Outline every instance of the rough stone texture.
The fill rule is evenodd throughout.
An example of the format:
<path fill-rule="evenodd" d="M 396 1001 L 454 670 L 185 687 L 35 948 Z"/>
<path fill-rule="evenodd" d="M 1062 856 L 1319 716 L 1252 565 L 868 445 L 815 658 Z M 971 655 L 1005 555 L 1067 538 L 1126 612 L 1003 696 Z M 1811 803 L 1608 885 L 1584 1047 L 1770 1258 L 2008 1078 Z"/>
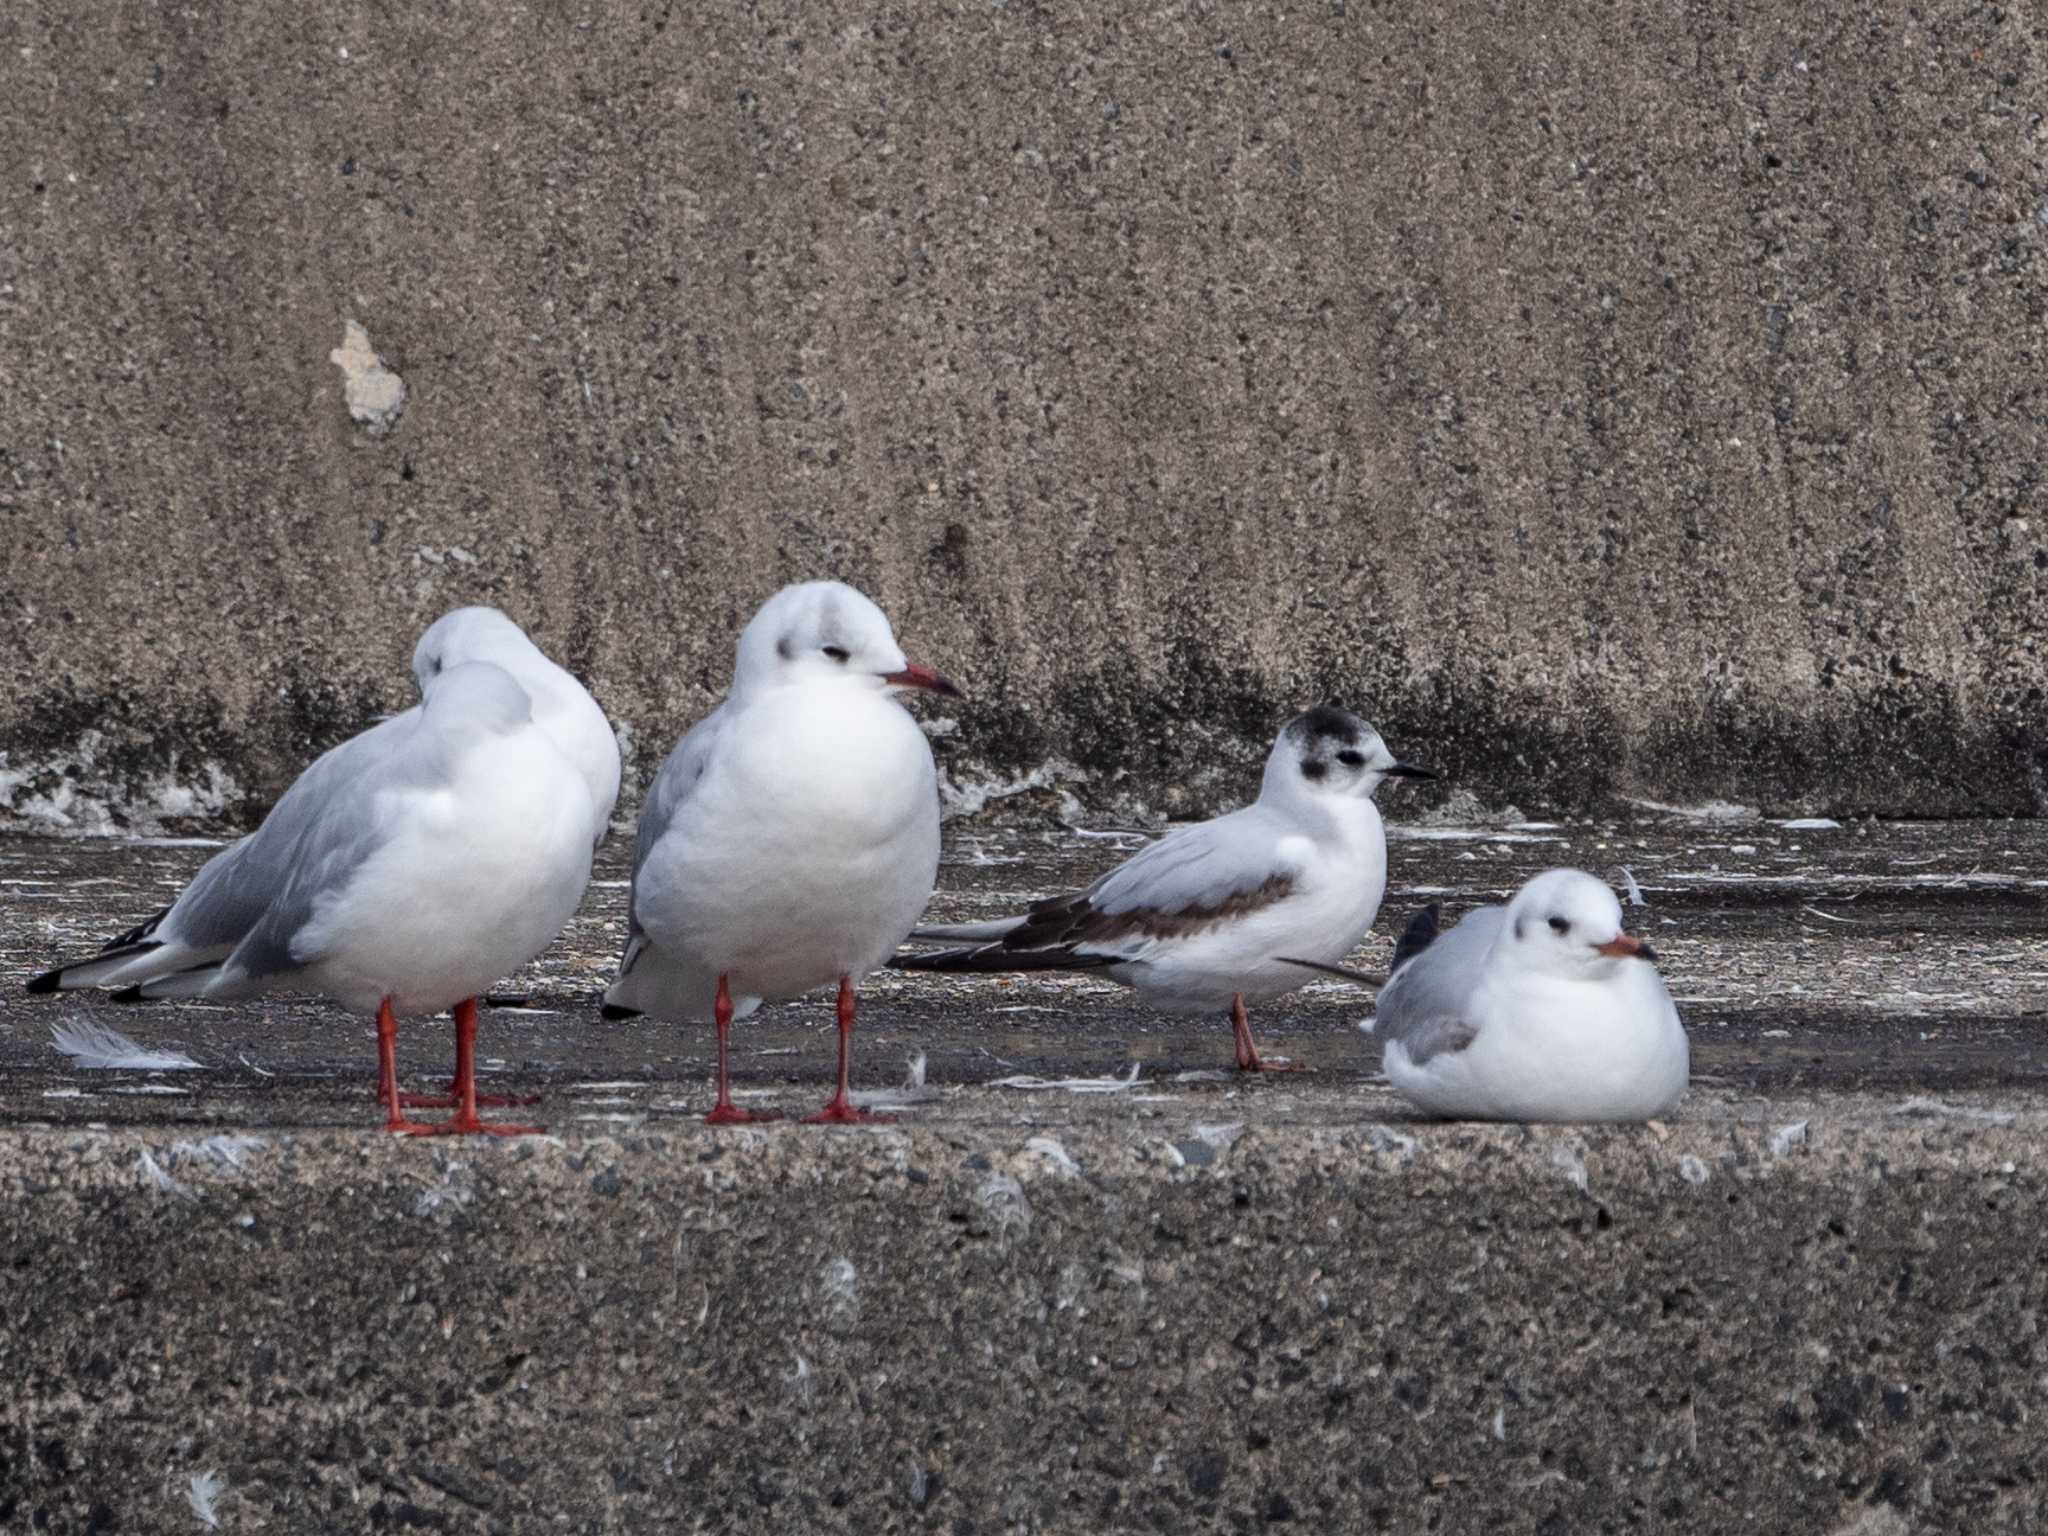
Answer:
<path fill-rule="evenodd" d="M 1491 802 L 1573 804 L 1618 791 L 1838 810 L 2029 811 L 2048 805 L 2043 515 L 2044 23 L 2035 7 L 1539 6 L 967 6 L 187 7 L 21 0 L 0 17 L 0 628 L 7 794 L 45 820 L 247 814 L 320 747 L 402 701 L 411 638 L 441 609 L 480 598 L 507 606 L 632 726 L 642 769 L 722 685 L 736 625 L 782 579 L 837 572 L 872 590 L 912 644 L 971 688 L 949 748 L 962 775 L 1067 759 L 1099 775 L 1091 792 L 1180 810 L 1221 799 L 1287 712 L 1335 693 Z M 352 422 L 332 353 L 354 320 L 409 390 L 404 418 L 379 439 Z"/>
<path fill-rule="evenodd" d="M 2048 1301 L 2039 1110 L 2021 1127 L 1895 1124 L 1852 1102 L 1822 1106 L 1804 1140 L 1774 1151 L 1767 1127 L 1723 1121 L 1627 1131 L 1350 1125 L 1244 1132 L 1207 1167 L 1181 1165 L 1156 1126 L 1104 1123 L 959 1132 L 710 1132 L 451 1148 L 304 1132 L 211 1158 L 198 1143 L 129 1132 L 20 1132 L 0 1138 L 1 1365 L 11 1404 L 0 1437 L 0 1521 L 11 1530 L 196 1530 L 183 1492 L 194 1473 L 219 1473 L 222 1529 L 1053 1531 L 1258 1529 L 1902 1533 L 2040 1529 L 2041 1314 Z"/>

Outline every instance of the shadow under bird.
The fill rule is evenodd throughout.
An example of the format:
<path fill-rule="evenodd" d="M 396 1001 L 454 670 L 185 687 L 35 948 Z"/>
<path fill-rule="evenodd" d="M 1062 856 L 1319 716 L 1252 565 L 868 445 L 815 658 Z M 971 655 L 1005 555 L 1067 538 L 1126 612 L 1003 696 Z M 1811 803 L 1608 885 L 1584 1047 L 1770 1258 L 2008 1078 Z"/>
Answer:
<path fill-rule="evenodd" d="M 1345 710 L 1323 705 L 1289 720 L 1269 753 L 1256 803 L 1218 818 L 1172 831 L 1079 893 L 1048 897 L 1023 914 L 987 922 L 918 927 L 913 939 L 972 941 L 967 947 L 895 958 L 896 969 L 939 972 L 1098 971 L 1136 991 L 1142 1003 L 1171 1013 L 1229 1010 L 1235 1039 L 1235 1065 L 1241 1072 L 1296 1069 L 1260 1056 L 1252 1040 L 1246 1006 L 1291 992 L 1343 958 L 1370 930 L 1384 893 L 1387 865 L 1384 829 L 1372 796 L 1388 777 L 1434 778 L 1431 771 L 1396 760 L 1372 726 Z"/>
<path fill-rule="evenodd" d="M 1426 1114 L 1443 1118 L 1558 1122 L 1646 1120 L 1671 1111 L 1687 1088 L 1690 1045 L 1649 946 L 1624 930 L 1620 902 L 1604 883 L 1581 871 L 1554 868 L 1529 880 L 1505 906 L 1479 907 L 1442 933 L 1434 904 L 1414 915 L 1398 946 L 1370 1028 L 1383 1042 L 1383 1068 L 1396 1092 Z"/>
<path fill-rule="evenodd" d="M 763 605 L 741 634 L 729 696 L 682 737 L 649 790 L 637 834 L 627 943 L 618 976 L 606 994 L 604 1016 L 713 1021 L 717 1031 L 717 1098 L 708 1123 L 733 1124 L 774 1117 L 738 1109 L 731 1101 L 728 1064 L 730 1025 L 766 1001 L 786 1000 L 837 981 L 838 1058 L 836 1091 L 814 1121 L 850 1123 L 883 1120 L 856 1109 L 848 1093 L 856 985 L 898 946 L 928 901 L 936 878 L 940 839 L 936 773 L 928 741 L 899 698 L 906 690 L 958 694 L 947 679 L 906 659 L 881 608 L 847 584 L 822 581 L 786 586 Z"/>
<path fill-rule="evenodd" d="M 490 662 L 469 660 L 428 677 L 423 703 L 331 749 L 306 770 L 253 833 L 206 864 L 176 903 L 90 960 L 46 973 L 28 984 L 32 993 L 84 986 L 133 987 L 141 997 L 237 998 L 284 990 L 319 993 L 378 1019 L 380 1091 L 391 1132 L 522 1132 L 478 1119 L 474 1077 L 475 999 L 491 981 L 529 962 L 560 932 L 581 899 L 590 872 L 594 810 L 588 782 L 535 720 L 531 697 L 507 670 Z M 454 1119 L 428 1126 L 404 1118 L 394 1062 L 398 1019 L 452 1008 L 457 1029 Z"/>

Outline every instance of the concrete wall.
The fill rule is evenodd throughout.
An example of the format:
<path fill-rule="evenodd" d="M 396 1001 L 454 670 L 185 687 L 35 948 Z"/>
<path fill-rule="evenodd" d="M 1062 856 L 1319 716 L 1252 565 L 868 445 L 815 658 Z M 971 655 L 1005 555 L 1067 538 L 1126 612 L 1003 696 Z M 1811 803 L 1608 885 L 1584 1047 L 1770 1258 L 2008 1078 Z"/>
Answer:
<path fill-rule="evenodd" d="M 420 626 L 457 602 L 498 602 L 589 678 L 649 763 L 722 686 L 737 624 L 780 581 L 829 572 L 860 582 L 973 696 L 948 747 L 961 774 L 1067 759 L 1098 774 L 1085 795 L 1184 810 L 1249 790 L 1248 767 L 1286 713 L 1336 694 L 1490 802 L 1567 806 L 1621 793 L 1898 812 L 2033 811 L 2048 803 L 2042 459 L 2047 31 L 2033 8 L 1732 5 L 1376 6 L 759 5 L 199 6 L 21 0 L 0 17 L 0 586 L 0 779 L 18 815 L 247 814 L 321 746 L 405 699 L 404 659 Z M 353 421 L 338 351 L 353 320 L 408 392 L 389 431 Z"/>
<path fill-rule="evenodd" d="M 1165 1135 L 1200 1153 L 1207 1144 L 1118 1108 L 1102 1126 L 1023 1126 L 833 1136 L 791 1130 L 719 1138 L 691 1125 L 618 1139 L 430 1149 L 349 1132 L 275 1136 L 208 1157 L 206 1143 L 135 1132 L 22 1132 L 0 1141 L 0 1261 L 9 1305 L 0 1308 L 0 1525 L 11 1531 L 198 1532 L 184 1496 L 194 1474 L 218 1473 L 223 1531 L 811 1531 L 981 1533 L 1148 1531 L 1805 1533 L 1810 1536 L 2039 1532 L 2048 1513 L 2039 1473 L 2045 1306 L 2039 1128 L 1814 1119 L 1803 1144 L 1724 1122 L 1650 1131 L 1384 1126 L 1254 1128 L 1204 1166 L 1177 1167 Z"/>

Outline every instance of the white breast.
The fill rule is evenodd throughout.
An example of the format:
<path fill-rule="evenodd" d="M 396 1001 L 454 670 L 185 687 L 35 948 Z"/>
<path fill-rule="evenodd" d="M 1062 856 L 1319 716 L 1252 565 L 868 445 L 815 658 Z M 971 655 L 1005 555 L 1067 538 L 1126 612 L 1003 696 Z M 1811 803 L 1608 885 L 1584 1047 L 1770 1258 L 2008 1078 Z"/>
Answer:
<path fill-rule="evenodd" d="M 672 963 L 710 983 L 727 973 L 735 995 L 782 999 L 876 968 L 909 931 L 930 897 L 938 865 L 939 823 L 935 773 L 928 744 L 909 713 L 883 694 L 831 684 L 771 692 L 732 717 L 701 780 L 639 871 L 635 917 Z M 681 1000 L 692 1017 L 709 996 Z"/>
<path fill-rule="evenodd" d="M 1471 1045 L 1415 1065 L 1398 1041 L 1390 1041 L 1384 1054 L 1385 1070 L 1394 1088 L 1426 1112 L 1452 1118 L 1571 1122 L 1644 1120 L 1670 1111 L 1684 1092 L 1689 1072 L 1689 1045 L 1662 980 L 1648 963 L 1625 962 L 1603 981 L 1525 978 L 1509 989 L 1495 975 L 1483 978 L 1470 996 L 1467 1021 L 1478 1028 Z"/>

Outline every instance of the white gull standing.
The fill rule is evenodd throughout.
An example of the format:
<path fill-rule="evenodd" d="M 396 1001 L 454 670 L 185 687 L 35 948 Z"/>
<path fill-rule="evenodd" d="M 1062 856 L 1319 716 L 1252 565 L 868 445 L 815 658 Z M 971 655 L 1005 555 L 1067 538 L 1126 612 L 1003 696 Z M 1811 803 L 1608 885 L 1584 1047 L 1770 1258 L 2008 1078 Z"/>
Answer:
<path fill-rule="evenodd" d="M 139 987 L 142 996 L 238 998 L 279 990 L 316 992 L 377 1018 L 386 1129 L 403 1133 L 518 1132 L 530 1127 L 490 1125 L 478 1119 L 474 1080 L 475 998 L 489 983 L 531 960 L 557 935 L 580 902 L 590 870 L 592 805 L 586 781 L 534 719 L 530 697 L 507 671 L 486 661 L 448 666 L 428 680 L 423 705 L 382 723 L 322 755 L 284 794 L 258 830 L 209 862 L 167 914 L 121 938 L 91 960 L 47 973 L 28 983 L 32 993 L 82 986 Z M 436 1013 L 453 1007 L 457 1032 L 455 1118 L 430 1126 L 405 1119 L 396 1080 L 395 1045 L 399 1016 Z"/>
<path fill-rule="evenodd" d="M 1323 705 L 1289 720 L 1269 753 L 1257 802 L 1238 811 L 1169 833 L 1079 893 L 1039 900 L 1028 913 L 989 922 L 920 927 L 915 938 L 976 941 L 969 947 L 895 959 L 897 968 L 926 971 L 1100 970 L 1154 1007 L 1174 1013 L 1229 1009 L 1235 1038 L 1235 1065 L 1242 1071 L 1294 1070 L 1286 1063 L 1261 1057 L 1253 1044 L 1246 1007 L 1303 986 L 1313 968 L 1336 965 L 1370 929 L 1385 890 L 1386 836 L 1372 795 L 1387 777 L 1435 777 L 1429 770 L 1397 761 L 1372 726 L 1345 710 Z"/>
<path fill-rule="evenodd" d="M 135 1001 L 194 995 L 265 911 L 266 870 L 244 877 L 236 871 L 258 836 L 251 833 L 209 859 L 174 903 L 108 942 L 101 955 L 37 977 L 32 990 L 47 991 L 109 986 L 124 989 L 118 1000 Z M 616 737 L 595 701 L 574 678 L 544 655 L 517 625 L 495 608 L 470 607 L 451 611 L 426 629 L 415 648 L 412 668 L 423 698 L 443 671 L 470 662 L 491 662 L 509 674 L 532 699 L 534 721 L 583 778 L 589 800 L 593 847 L 607 829 L 619 787 L 620 759 Z M 368 740 L 382 742 L 412 730 L 423 708 L 416 704 L 339 747 L 349 764 L 363 762 Z M 306 778 L 336 774 L 332 751 L 307 770 Z M 171 980 L 186 969 L 200 973 L 186 982 Z"/>
<path fill-rule="evenodd" d="M 717 1025 L 717 1099 L 708 1122 L 728 1125 L 762 1117 L 732 1105 L 728 1072 L 729 1024 L 766 1002 L 792 998 L 837 980 L 839 1047 L 836 1092 L 814 1121 L 850 1123 L 876 1119 L 854 1108 L 847 1091 L 856 984 L 897 948 L 928 900 L 935 880 L 940 840 L 936 774 L 929 743 L 897 696 L 905 689 L 957 693 L 936 671 L 907 662 L 881 609 L 842 582 L 819 581 L 785 587 L 766 602 L 739 637 L 732 686 L 725 701 L 684 735 L 660 771 L 643 807 L 636 843 L 628 942 L 603 1012 L 611 1018 L 645 1014 Z"/>
<path fill-rule="evenodd" d="M 1396 1091 L 1422 1111 L 1443 1118 L 1540 1121 L 1625 1121 L 1650 1119 L 1675 1107 L 1689 1080 L 1689 1042 L 1647 944 L 1624 932 L 1620 904 L 1608 886 L 1580 870 L 1554 869 L 1530 879 L 1505 906 L 1480 907 L 1439 935 L 1435 905 L 1418 912 L 1399 943 L 1370 1028 L 1383 1040 L 1383 1068 Z"/>

